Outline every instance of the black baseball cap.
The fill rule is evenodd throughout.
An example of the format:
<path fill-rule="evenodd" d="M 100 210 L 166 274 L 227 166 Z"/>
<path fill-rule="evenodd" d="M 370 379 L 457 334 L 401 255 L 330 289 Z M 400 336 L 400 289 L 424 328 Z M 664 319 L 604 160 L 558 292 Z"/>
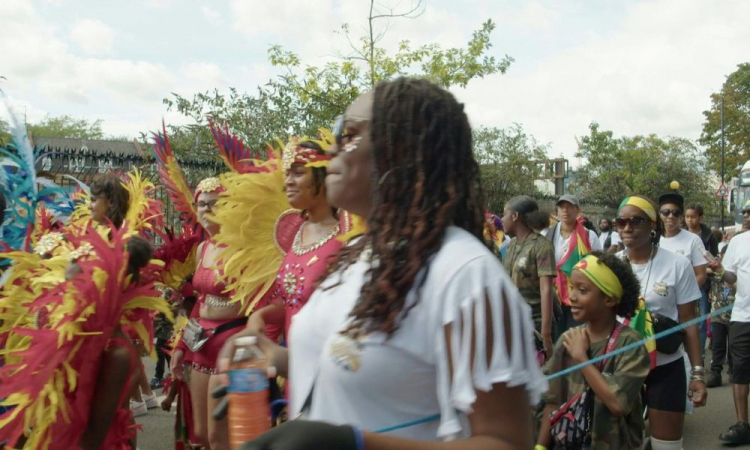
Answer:
<path fill-rule="evenodd" d="M 678 205 L 681 210 L 684 210 L 684 197 L 676 192 L 670 192 L 660 196 L 658 202 L 660 207 L 665 204 L 673 204 Z"/>

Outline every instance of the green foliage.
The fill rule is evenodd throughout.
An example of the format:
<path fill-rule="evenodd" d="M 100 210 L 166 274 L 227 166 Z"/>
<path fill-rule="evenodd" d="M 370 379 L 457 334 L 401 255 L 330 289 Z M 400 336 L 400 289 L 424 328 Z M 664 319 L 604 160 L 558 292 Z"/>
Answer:
<path fill-rule="evenodd" d="M 45 137 L 52 138 L 100 139 L 104 139 L 105 135 L 101 126 L 104 121 L 100 120 L 90 121 L 86 119 L 75 118 L 69 115 L 53 116 L 47 115 L 44 119 L 35 124 L 27 124 L 27 130 L 29 134 L 35 138 Z"/>
<path fill-rule="evenodd" d="M 481 127 L 474 130 L 473 140 L 475 156 L 480 166 L 483 187 L 490 210 L 496 213 L 500 213 L 506 201 L 517 195 L 525 194 L 534 196 L 539 194 L 534 181 L 542 177 L 542 166 L 541 162 L 547 159 L 548 145 L 538 143 L 534 137 L 526 134 L 520 124 L 515 124 L 508 129 L 490 128 Z"/>
<path fill-rule="evenodd" d="M 589 125 L 589 135 L 581 138 L 576 156 L 584 159 L 587 163 L 577 171 L 572 188 L 582 198 L 616 208 L 624 197 L 633 194 L 641 194 L 655 200 L 660 195 L 668 191 L 670 182 L 675 180 L 681 183 L 680 192 L 688 202 L 700 202 L 709 210 L 715 209 L 710 178 L 707 174 L 705 159 L 694 143 L 687 139 L 671 137 L 664 139 L 655 135 L 614 138 L 612 131 L 600 129 L 598 124 L 594 122 Z"/>
<path fill-rule="evenodd" d="M 289 128 L 286 114 L 287 108 L 283 107 L 284 95 L 273 96 L 273 92 L 259 87 L 256 96 L 245 93 L 238 93 L 236 89 L 230 88 L 228 95 L 222 94 L 217 90 L 197 94 L 189 99 L 173 93 L 171 98 L 163 99 L 169 110 L 173 109 L 193 119 L 195 123 L 183 126 L 168 126 L 168 132 L 172 146 L 177 154 L 200 158 L 216 154 L 214 141 L 208 126 L 209 117 L 218 124 L 229 124 L 230 131 L 237 134 L 251 148 L 262 148 L 276 137 L 285 137 L 288 133 L 305 134 L 300 128 Z M 273 107 L 276 103 L 281 104 L 279 108 Z"/>
<path fill-rule="evenodd" d="M 726 179 L 730 179 L 738 175 L 741 167 L 750 157 L 750 63 L 738 64 L 738 69 L 729 75 L 724 83 L 720 92 L 711 95 L 711 109 L 703 112 L 705 120 L 701 137 L 699 142 L 707 148 L 706 152 L 712 170 L 719 174 L 721 170 L 720 154 L 721 148 L 721 99 L 724 98 L 725 148 L 725 157 Z"/>
<path fill-rule="evenodd" d="M 425 77 L 445 87 L 456 86 L 465 87 L 471 80 L 507 70 L 513 59 L 507 56 L 499 59 L 487 54 L 492 45 L 490 36 L 495 27 L 494 23 L 488 20 L 475 32 L 465 48 L 442 49 L 437 43 L 414 47 L 409 41 L 402 41 L 393 55 L 377 45 L 388 29 L 375 35 L 373 22 L 378 19 L 410 16 L 419 6 L 406 14 L 380 14 L 371 1 L 372 8 L 368 20 L 370 33 L 359 38 L 352 37 L 348 24 L 344 24 L 340 35 L 346 38 L 354 53 L 319 66 L 304 65 L 299 55 L 278 45 L 270 46 L 268 52 L 270 64 L 281 69 L 281 74 L 253 93 L 240 93 L 231 88 L 227 96 L 216 91 L 201 93 L 189 98 L 174 94 L 163 101 L 168 107 L 194 119 L 195 124 L 185 127 L 171 127 L 173 146 L 178 154 L 194 153 L 207 154 L 211 152 L 212 143 L 209 132 L 205 129 L 206 115 L 226 124 L 252 147 L 257 148 L 277 137 L 283 138 L 289 135 L 313 135 L 319 127 L 330 127 L 347 106 L 362 93 L 368 91 L 379 81 L 402 75 Z"/>
<path fill-rule="evenodd" d="M 336 62 L 330 62 L 322 66 L 302 66 L 300 56 L 277 45 L 269 47 L 269 59 L 273 66 L 282 68 L 282 75 L 269 83 L 277 93 L 285 92 L 295 107 L 301 109 L 299 120 L 306 124 L 313 122 L 319 125 L 331 123 L 356 98 L 362 93 L 372 89 L 377 82 L 405 75 L 424 77 L 446 88 L 453 86 L 465 87 L 471 80 L 496 73 L 505 73 L 514 59 L 506 56 L 499 60 L 486 54 L 492 46 L 490 35 L 496 26 L 490 19 L 474 32 L 466 48 L 443 49 L 439 44 L 428 44 L 415 47 L 408 41 L 401 41 L 394 55 L 389 55 L 385 49 L 376 45 L 380 37 L 366 36 L 359 38 L 359 44 L 355 45 L 348 24 L 342 25 L 342 32 L 351 46 L 353 53 Z"/>
<path fill-rule="evenodd" d="M 9 124 L 4 120 L 0 118 L 0 146 L 4 146 L 8 144 L 11 140 L 11 135 L 9 131 Z"/>

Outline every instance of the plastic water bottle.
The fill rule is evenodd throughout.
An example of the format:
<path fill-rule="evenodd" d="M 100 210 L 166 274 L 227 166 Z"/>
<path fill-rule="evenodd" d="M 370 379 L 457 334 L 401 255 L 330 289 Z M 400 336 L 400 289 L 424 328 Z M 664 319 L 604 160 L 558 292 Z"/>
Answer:
<path fill-rule="evenodd" d="M 271 424 L 269 398 L 268 361 L 263 353 L 257 346 L 257 338 L 253 336 L 237 338 L 235 350 L 229 370 L 230 385 L 228 390 L 229 400 L 228 419 L 230 447 L 235 449 L 270 429 Z"/>

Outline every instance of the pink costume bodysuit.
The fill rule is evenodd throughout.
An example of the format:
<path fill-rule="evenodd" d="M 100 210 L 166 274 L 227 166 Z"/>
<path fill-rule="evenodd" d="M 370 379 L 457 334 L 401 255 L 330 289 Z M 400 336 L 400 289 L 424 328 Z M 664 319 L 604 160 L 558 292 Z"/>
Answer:
<path fill-rule="evenodd" d="M 317 281 L 325 274 L 328 262 L 328 258 L 335 254 L 344 244 L 336 238 L 340 235 L 340 226 L 335 227 L 329 235 L 314 244 L 307 246 L 301 246 L 301 240 L 304 224 L 297 233 L 291 248 L 286 254 L 279 269 L 275 283 L 265 303 L 260 304 L 258 308 L 274 303 L 281 302 L 285 309 L 285 319 L 283 325 L 279 323 L 270 323 L 266 325 L 266 335 L 274 341 L 278 341 L 279 337 L 288 335 L 291 324 L 292 317 L 306 304 L 317 285 Z"/>
<path fill-rule="evenodd" d="M 242 330 L 248 318 L 243 316 L 224 319 L 206 319 L 199 316 L 200 307 L 207 303 L 211 306 L 225 307 L 234 307 L 235 303 L 230 303 L 226 293 L 224 293 L 226 286 L 224 282 L 219 281 L 218 269 L 210 269 L 203 266 L 203 262 L 207 245 L 203 245 L 196 270 L 192 280 L 193 287 L 198 295 L 197 301 L 192 314 L 192 318 L 197 318 L 198 323 L 204 330 L 211 331 L 225 324 L 231 323 L 235 326 L 222 332 L 213 335 L 199 351 L 192 353 L 182 341 L 178 346 L 186 355 L 185 360 L 191 362 L 193 369 L 205 373 L 212 374 L 216 372 L 216 366 L 218 355 L 224 344 L 230 337 Z"/>

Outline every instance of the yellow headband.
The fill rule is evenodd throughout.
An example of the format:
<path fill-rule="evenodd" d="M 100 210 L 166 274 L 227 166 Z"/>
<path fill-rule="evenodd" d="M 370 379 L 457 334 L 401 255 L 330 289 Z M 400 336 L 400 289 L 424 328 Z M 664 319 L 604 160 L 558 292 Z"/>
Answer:
<path fill-rule="evenodd" d="M 631 196 L 624 199 L 618 208 L 621 209 L 626 206 L 634 206 L 642 210 L 649 217 L 652 222 L 657 222 L 657 214 L 655 209 L 651 203 L 643 198 L 634 196 Z"/>
<path fill-rule="evenodd" d="M 623 288 L 620 281 L 612 270 L 604 264 L 600 262 L 596 256 L 592 255 L 588 255 L 574 266 L 574 269 L 582 273 L 589 279 L 607 296 L 615 299 L 619 302 L 623 295 Z"/>

